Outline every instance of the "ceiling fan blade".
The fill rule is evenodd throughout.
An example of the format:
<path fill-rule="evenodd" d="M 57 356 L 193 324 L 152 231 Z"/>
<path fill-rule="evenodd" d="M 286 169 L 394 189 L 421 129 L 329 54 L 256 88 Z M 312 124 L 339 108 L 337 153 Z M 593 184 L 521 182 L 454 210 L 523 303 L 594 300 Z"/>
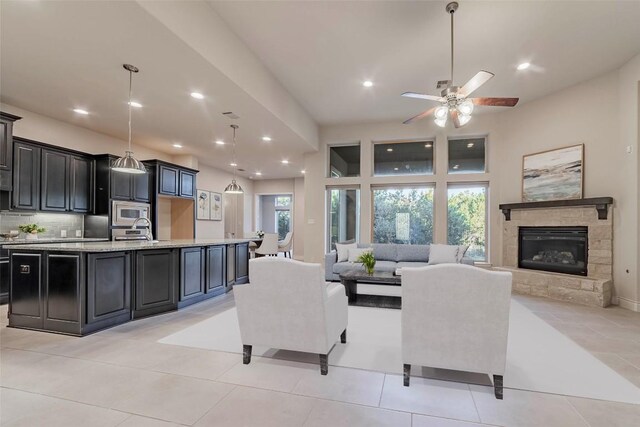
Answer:
<path fill-rule="evenodd" d="M 438 101 L 438 102 L 442 101 L 442 98 L 438 96 L 423 94 L 416 93 L 412 92 L 406 92 L 401 95 L 401 96 L 405 97 L 421 99 L 429 100 L 434 101 Z"/>
<path fill-rule="evenodd" d="M 485 97 L 481 98 L 470 98 L 474 105 L 487 106 L 492 106 L 511 107 L 515 106 L 518 102 L 520 98 L 492 98 Z"/>
<path fill-rule="evenodd" d="M 455 109 L 451 111 L 451 115 L 455 128 L 460 128 L 461 126 L 457 110 L 456 111 Z"/>
<path fill-rule="evenodd" d="M 480 71 L 473 77 L 461 88 L 460 87 L 459 93 L 465 97 L 469 96 L 469 95 L 480 87 L 493 77 L 495 77 L 493 73 L 485 71 Z"/>
<path fill-rule="evenodd" d="M 408 124 L 415 120 L 419 120 L 424 118 L 432 114 L 436 107 L 427 110 L 419 114 L 404 121 L 403 124 Z"/>

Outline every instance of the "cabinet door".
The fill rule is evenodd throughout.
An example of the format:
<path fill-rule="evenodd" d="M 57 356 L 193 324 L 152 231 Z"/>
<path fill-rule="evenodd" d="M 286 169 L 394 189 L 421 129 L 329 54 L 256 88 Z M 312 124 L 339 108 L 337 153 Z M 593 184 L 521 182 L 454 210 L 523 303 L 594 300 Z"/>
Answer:
<path fill-rule="evenodd" d="M 223 293 L 226 282 L 225 267 L 225 246 L 212 246 L 207 248 L 207 253 L 206 280 L 205 278 L 206 287 L 205 291 L 208 293 Z"/>
<path fill-rule="evenodd" d="M 125 319 L 129 317 L 131 308 L 131 254 L 123 252 L 112 252 L 101 254 L 89 254 L 87 261 L 87 323 L 89 324 L 108 320 L 123 316 Z"/>
<path fill-rule="evenodd" d="M 13 123 L 10 121 L 0 120 L 0 191 L 12 191 L 12 178 L 11 174 L 13 155 L 12 129 Z"/>
<path fill-rule="evenodd" d="M 133 198 L 135 201 L 146 202 L 150 201 L 149 175 L 149 174 L 149 173 L 143 174 L 136 174 L 132 176 L 133 189 L 132 192 Z"/>
<path fill-rule="evenodd" d="M 5 258 L 0 258 L 0 304 L 4 304 L 8 303 L 9 293 L 10 274 L 9 271 L 9 257 Z"/>
<path fill-rule="evenodd" d="M 42 149 L 41 172 L 41 210 L 46 211 L 65 211 L 69 210 L 69 164 L 70 159 L 69 155 L 54 150 Z"/>
<path fill-rule="evenodd" d="M 133 316 L 135 318 L 172 310 L 177 308 L 177 263 L 174 251 L 169 249 L 160 249 L 158 250 L 140 250 L 136 252 L 135 306 Z"/>
<path fill-rule="evenodd" d="M 236 273 L 235 274 L 236 264 L 236 252 L 235 245 L 228 245 L 226 249 L 226 285 L 227 291 L 231 289 L 235 281 Z"/>
<path fill-rule="evenodd" d="M 174 196 L 178 194 L 178 170 L 176 169 L 161 165 L 159 167 L 159 188 L 158 192 L 161 194 L 170 195 L 174 195 Z"/>
<path fill-rule="evenodd" d="M 93 160 L 85 157 L 75 156 L 70 156 L 70 210 L 74 212 L 84 213 L 88 213 L 92 211 L 93 203 L 94 173 L 93 175 Z"/>
<path fill-rule="evenodd" d="M 111 199 L 132 200 L 132 175 L 127 173 L 115 171 L 111 170 Z"/>
<path fill-rule="evenodd" d="M 179 193 L 180 196 L 183 197 L 193 198 L 195 193 L 195 174 L 186 171 L 180 170 L 179 173 L 180 188 Z"/>
<path fill-rule="evenodd" d="M 240 243 L 235 246 L 236 255 L 235 258 L 236 263 L 235 278 L 235 283 L 239 284 L 248 282 L 248 266 L 249 256 L 248 243 Z"/>
<path fill-rule="evenodd" d="M 11 272 L 10 299 L 10 311 L 9 324 L 13 326 L 19 326 L 37 328 L 43 328 L 43 319 L 41 303 L 42 299 L 41 284 L 41 254 L 37 253 L 12 253 L 10 266 Z"/>
<path fill-rule="evenodd" d="M 40 207 L 40 155 L 41 150 L 39 147 L 24 143 L 14 143 L 14 150 L 13 190 L 12 201 L 13 208 L 27 210 L 38 210 Z"/>
<path fill-rule="evenodd" d="M 180 276 L 180 301 L 184 301 L 202 295 L 205 291 L 204 279 L 205 267 L 204 250 L 198 247 L 196 248 L 185 248 L 180 250 L 181 261 L 180 266 L 181 273 Z"/>
<path fill-rule="evenodd" d="M 49 254 L 45 257 L 47 266 L 46 271 L 44 309 L 44 317 L 43 324 L 45 329 L 62 332 L 76 334 L 80 334 L 81 312 L 81 263 L 79 254 Z"/>

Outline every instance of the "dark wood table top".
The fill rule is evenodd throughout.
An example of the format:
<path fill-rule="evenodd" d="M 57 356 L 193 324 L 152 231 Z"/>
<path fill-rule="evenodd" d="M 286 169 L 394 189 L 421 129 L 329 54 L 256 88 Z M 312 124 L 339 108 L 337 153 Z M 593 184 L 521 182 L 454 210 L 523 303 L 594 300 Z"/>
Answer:
<path fill-rule="evenodd" d="M 341 280 L 347 280 L 360 282 L 367 283 L 371 283 L 399 285 L 401 284 L 401 276 L 398 276 L 391 272 L 385 272 L 375 271 L 371 276 L 364 271 L 356 270 L 351 270 L 340 274 L 339 276 Z"/>

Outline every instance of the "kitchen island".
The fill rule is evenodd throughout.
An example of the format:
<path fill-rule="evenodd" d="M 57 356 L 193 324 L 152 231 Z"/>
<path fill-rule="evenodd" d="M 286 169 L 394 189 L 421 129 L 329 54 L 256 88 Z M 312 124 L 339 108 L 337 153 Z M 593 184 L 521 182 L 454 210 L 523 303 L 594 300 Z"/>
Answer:
<path fill-rule="evenodd" d="M 178 309 L 227 292 L 236 284 L 246 283 L 248 279 L 249 239 L 187 239 L 163 241 L 52 243 L 17 244 L 5 246 L 9 251 L 11 286 L 9 306 L 9 326 L 76 335 L 83 335 L 143 317 Z"/>

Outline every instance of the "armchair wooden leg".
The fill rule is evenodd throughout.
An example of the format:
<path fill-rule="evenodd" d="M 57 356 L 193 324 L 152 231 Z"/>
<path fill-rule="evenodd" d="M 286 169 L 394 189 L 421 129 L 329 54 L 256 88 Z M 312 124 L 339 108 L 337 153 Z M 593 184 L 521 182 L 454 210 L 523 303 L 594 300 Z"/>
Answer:
<path fill-rule="evenodd" d="M 408 387 L 410 384 L 410 380 L 411 364 L 404 364 L 403 367 L 404 382 L 404 386 Z"/>
<path fill-rule="evenodd" d="M 327 375 L 328 371 L 328 354 L 319 354 L 321 371 L 321 375 Z"/>
<path fill-rule="evenodd" d="M 503 400 L 503 376 L 501 375 L 493 375 L 494 385 L 494 392 L 496 399 Z"/>
<path fill-rule="evenodd" d="M 243 345 L 243 364 L 249 364 L 251 360 L 252 346 L 253 345 Z"/>
<path fill-rule="evenodd" d="M 347 342 L 347 330 L 345 329 L 341 334 L 340 339 L 342 344 Z"/>

